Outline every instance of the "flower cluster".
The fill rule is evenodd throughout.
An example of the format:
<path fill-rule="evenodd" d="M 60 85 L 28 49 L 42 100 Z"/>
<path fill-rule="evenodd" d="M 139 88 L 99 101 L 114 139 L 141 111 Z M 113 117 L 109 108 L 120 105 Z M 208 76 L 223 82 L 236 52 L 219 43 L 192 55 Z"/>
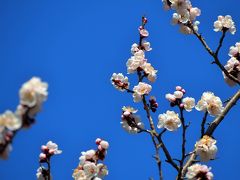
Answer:
<path fill-rule="evenodd" d="M 219 115 L 222 111 L 223 110 L 223 106 L 222 102 L 220 98 L 214 95 L 214 93 L 210 92 L 204 92 L 201 98 L 201 100 L 199 100 L 196 106 L 196 109 L 199 111 L 207 111 L 210 115 L 215 116 Z"/>
<path fill-rule="evenodd" d="M 180 86 L 176 86 L 176 89 L 174 93 L 172 94 L 169 93 L 165 95 L 166 99 L 170 102 L 170 104 L 172 107 L 177 106 L 181 107 L 179 108 L 184 108 L 185 110 L 189 112 L 194 108 L 195 104 L 195 99 L 191 97 L 187 97 L 183 98 L 184 94 L 186 93 L 185 89 L 184 89 Z"/>
<path fill-rule="evenodd" d="M 40 166 L 37 170 L 37 171 L 36 175 L 38 180 L 52 179 L 50 172 L 50 158 L 54 155 L 61 154 L 62 152 L 62 150 L 59 150 L 57 144 L 52 142 L 53 141 L 49 141 L 46 145 L 42 145 L 41 148 L 41 152 L 39 156 L 39 160 Z M 46 163 L 48 166 L 48 168 L 45 168 L 42 164 L 42 163 Z"/>
<path fill-rule="evenodd" d="M 140 44 L 138 44 L 134 43 L 131 48 L 131 51 L 132 55 L 128 60 L 126 64 L 128 73 L 133 73 L 137 71 L 139 72 L 143 72 L 150 82 L 154 82 L 156 80 L 157 76 L 156 74 L 157 72 L 151 64 L 147 62 L 147 60 L 145 57 L 145 51 L 149 51 L 153 49 L 150 47 L 150 43 L 145 40 L 149 35 L 149 32 L 145 29 L 145 25 L 147 22 L 147 20 L 144 16 L 142 19 L 142 24 L 139 28 L 140 40 Z"/>
<path fill-rule="evenodd" d="M 217 152 L 216 140 L 210 137 L 211 136 L 204 135 L 195 145 L 197 155 L 199 155 L 201 160 L 204 161 L 208 161 L 214 159 Z"/>
<path fill-rule="evenodd" d="M 121 73 L 115 74 L 117 73 L 113 73 L 112 78 L 111 76 L 111 81 L 113 86 L 120 91 L 124 91 L 128 89 L 130 84 L 128 81 L 128 77 L 125 76 Z"/>
<path fill-rule="evenodd" d="M 121 124 L 124 130 L 128 131 L 127 132 L 132 134 L 140 132 L 144 127 L 144 125 L 141 121 L 140 117 L 134 114 L 138 111 L 131 107 L 125 107 L 125 105 L 122 109 L 122 113 L 121 118 L 122 119 Z"/>
<path fill-rule="evenodd" d="M 186 173 L 186 178 L 189 180 L 211 180 L 213 179 L 213 175 L 211 171 L 210 173 L 211 168 L 209 168 L 205 165 L 197 164 L 195 164 L 189 167 L 188 168 L 187 175 Z"/>
<path fill-rule="evenodd" d="M 170 131 L 173 131 L 178 129 L 181 125 L 181 120 L 179 119 L 179 115 L 173 111 L 166 111 L 168 112 L 159 115 L 158 118 L 159 119 L 157 127 L 160 128 L 165 128 Z"/>
<path fill-rule="evenodd" d="M 227 54 L 231 57 L 227 62 L 227 63 L 224 67 L 228 72 L 230 74 L 236 78 L 240 81 L 240 42 L 237 42 L 235 45 L 230 47 L 229 54 Z M 224 71 L 223 73 L 224 79 L 226 83 L 230 86 L 232 86 L 236 85 L 236 83 L 225 75 Z"/>
<path fill-rule="evenodd" d="M 172 22 L 175 26 L 175 24 L 179 24 L 180 28 L 180 32 L 181 32 L 184 34 L 192 34 L 194 28 L 194 31 L 198 31 L 198 25 L 201 23 L 198 21 L 196 21 L 196 17 L 201 15 L 201 11 L 200 9 L 196 7 L 192 7 L 190 0 L 162 0 L 164 5 L 164 8 L 167 10 L 172 9 L 176 11 L 176 13 L 173 13 Z"/>
<path fill-rule="evenodd" d="M 103 163 L 99 163 L 99 160 L 104 160 L 107 152 L 107 150 L 109 147 L 109 143 L 99 138 L 96 139 L 96 144 L 98 145 L 98 149 L 96 150 L 89 150 L 85 152 L 82 152 L 80 158 L 79 157 L 80 162 L 78 166 L 74 171 L 72 177 L 76 180 L 99 180 L 103 179 L 107 174 L 108 176 L 108 171 L 107 167 Z"/>
<path fill-rule="evenodd" d="M 19 92 L 20 99 L 20 103 L 17 107 L 16 111 L 14 112 L 8 110 L 4 113 L 0 115 L 0 157 L 5 158 L 7 158 L 10 150 L 12 149 L 11 144 L 13 138 L 16 132 L 17 131 L 22 128 L 27 127 L 34 123 L 34 118 L 39 111 L 40 111 L 42 104 L 47 98 L 47 94 L 48 94 L 47 90 L 48 86 L 47 83 L 41 81 L 41 79 L 36 77 L 34 77 L 27 82 L 23 84 Z"/>
<path fill-rule="evenodd" d="M 225 31 L 225 32 L 228 31 L 232 34 L 235 34 L 236 30 L 235 23 L 233 21 L 231 16 L 229 15 L 223 16 L 219 15 L 221 16 L 218 16 L 218 21 L 217 19 L 214 23 L 214 30 L 215 32 L 222 31 L 222 32 Z"/>

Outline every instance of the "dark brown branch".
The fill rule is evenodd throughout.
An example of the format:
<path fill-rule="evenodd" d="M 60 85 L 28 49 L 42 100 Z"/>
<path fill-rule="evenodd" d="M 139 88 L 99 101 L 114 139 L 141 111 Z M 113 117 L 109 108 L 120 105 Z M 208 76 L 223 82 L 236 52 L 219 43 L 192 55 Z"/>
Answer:
<path fill-rule="evenodd" d="M 208 114 L 208 111 L 206 111 L 202 120 L 201 127 L 201 136 L 202 138 L 205 132 L 205 126 Z"/>
<path fill-rule="evenodd" d="M 185 126 L 185 121 L 183 113 L 183 109 L 179 107 L 180 113 L 180 118 L 182 125 L 182 145 L 181 150 L 182 148 L 182 154 L 180 162 L 180 166 L 178 174 L 178 180 L 180 180 L 182 176 L 182 171 L 184 163 L 186 156 L 186 131 L 188 126 L 186 124 Z"/>
<path fill-rule="evenodd" d="M 190 23 L 189 27 L 193 32 L 193 33 L 199 40 L 204 47 L 207 51 L 214 59 L 214 64 L 216 64 L 224 73 L 228 78 L 235 82 L 239 85 L 240 85 L 240 81 L 235 77 L 229 73 L 221 63 L 218 57 L 218 55 L 219 51 L 222 46 L 223 41 L 225 37 L 225 33 L 227 32 L 223 31 L 222 37 L 220 39 L 218 47 L 216 51 L 217 52 L 213 52 L 209 46 L 208 45 L 204 38 L 203 39 L 202 35 L 195 31 L 192 25 Z"/>
<path fill-rule="evenodd" d="M 230 110 L 236 103 L 240 98 L 240 90 L 237 91 L 237 92 L 231 99 L 227 104 L 221 114 L 217 117 L 215 119 L 209 126 L 204 135 L 212 136 L 217 127 L 218 127 L 224 118 Z M 187 168 L 193 164 L 194 163 L 195 163 L 197 155 L 196 154 L 195 149 L 194 152 L 190 157 L 184 166 L 182 172 L 182 176 L 186 176 L 185 175 L 187 171 Z"/>

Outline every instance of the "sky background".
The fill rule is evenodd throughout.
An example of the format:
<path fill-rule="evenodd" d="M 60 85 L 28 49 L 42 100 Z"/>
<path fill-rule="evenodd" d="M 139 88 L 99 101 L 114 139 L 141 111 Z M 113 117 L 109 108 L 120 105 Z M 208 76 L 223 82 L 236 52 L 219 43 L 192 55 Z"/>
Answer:
<path fill-rule="evenodd" d="M 151 177 L 158 180 L 156 163 L 152 157 L 154 150 L 150 137 L 146 134 L 132 135 L 127 134 L 120 126 L 121 107 L 125 105 L 131 105 L 138 109 L 143 121 L 147 124 L 146 117 L 142 109 L 142 104 L 134 104 L 130 94 L 117 92 L 112 86 L 109 80 L 113 72 L 121 72 L 126 74 L 126 62 L 130 55 L 130 46 L 139 39 L 138 28 L 143 14 L 150 20 L 146 27 L 150 33 L 149 37 L 153 50 L 146 55 L 148 59 L 158 71 L 158 79 L 153 85 L 152 95 L 156 95 L 159 105 L 158 111 L 153 115 L 156 124 L 158 114 L 163 113 L 167 110 L 173 110 L 165 98 L 165 93 L 172 93 L 176 85 L 181 85 L 187 90 L 187 96 L 192 96 L 198 101 L 204 91 L 212 91 L 223 100 L 229 99 L 239 88 L 231 88 L 226 85 L 218 68 L 210 63 L 212 59 L 205 51 L 196 37 L 183 35 L 178 32 L 178 27 L 170 25 L 170 20 L 173 12 L 163 10 L 161 0 L 123 0 L 119 1 L 105 0 L 90 0 L 86 1 L 78 0 L 22 0 L 0 0 L 0 81 L 1 85 L 0 102 L 0 111 L 4 112 L 7 108 L 14 111 L 19 102 L 18 91 L 22 84 L 33 76 L 38 76 L 49 83 L 49 97 L 42 110 L 37 117 L 37 122 L 30 129 L 21 131 L 14 140 L 13 149 L 9 159 L 5 161 L 0 161 L 0 180 L 16 180 L 20 179 L 31 180 L 35 179 L 41 145 L 50 140 L 55 141 L 64 152 L 60 155 L 52 158 L 52 173 L 55 180 L 70 180 L 73 170 L 79 163 L 80 152 L 96 147 L 95 140 L 98 136 L 110 142 L 110 148 L 105 162 L 109 169 L 107 180 L 145 180 Z M 216 179 L 236 179 L 239 175 L 238 169 L 240 158 L 236 153 L 240 147 L 240 133 L 239 104 L 231 110 L 213 136 L 218 140 L 217 145 L 219 149 L 216 160 L 207 164 L 211 167 Z M 202 9 L 202 15 L 197 19 L 201 22 L 200 29 L 210 46 L 216 49 L 221 33 L 213 32 L 213 23 L 219 15 L 231 14 L 237 26 L 237 33 L 233 36 L 228 33 L 219 57 L 224 65 L 229 58 L 227 54 L 229 47 L 239 41 L 240 15 L 239 9 L 240 1 L 236 0 L 202 1 L 193 0 L 192 4 Z M 204 113 L 195 110 L 190 113 L 185 113 L 186 120 L 192 122 L 187 135 L 187 150 L 191 151 L 199 135 L 200 123 Z M 181 130 L 171 133 L 166 133 L 163 138 L 173 157 L 179 157 Z M 163 167 L 164 179 L 169 180 L 175 179 L 176 172 L 165 162 Z M 136 85 L 136 75 L 129 75 L 132 86 Z M 208 121 L 214 120 L 210 117 Z"/>

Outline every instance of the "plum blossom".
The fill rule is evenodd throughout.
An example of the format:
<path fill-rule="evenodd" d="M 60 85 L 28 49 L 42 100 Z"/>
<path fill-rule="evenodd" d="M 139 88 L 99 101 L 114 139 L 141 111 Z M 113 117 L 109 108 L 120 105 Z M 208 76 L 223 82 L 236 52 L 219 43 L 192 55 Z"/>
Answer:
<path fill-rule="evenodd" d="M 213 174 L 210 172 L 211 168 L 209 168 L 205 165 L 197 164 L 193 164 L 192 166 L 188 167 L 188 170 L 186 174 L 186 178 L 189 180 L 212 180 L 213 178 Z"/>
<path fill-rule="evenodd" d="M 58 149 L 58 145 L 57 144 L 52 142 L 53 141 L 49 141 L 46 145 L 46 146 L 48 149 L 50 154 L 54 154 L 55 155 L 63 153 L 61 152 L 63 151 Z"/>
<path fill-rule="evenodd" d="M 139 82 L 139 83 L 136 87 L 135 85 L 133 89 L 134 93 L 133 94 L 134 102 L 138 102 L 141 101 L 143 95 L 148 95 L 150 92 L 152 88 L 152 86 L 148 84 L 143 82 Z"/>
<path fill-rule="evenodd" d="M 228 31 L 228 29 L 231 34 L 235 34 L 236 30 L 235 24 L 230 15 L 223 16 L 219 15 L 221 16 L 218 16 L 218 20 L 214 22 L 214 30 L 215 32 L 222 31 L 227 31 Z"/>
<path fill-rule="evenodd" d="M 152 49 L 150 43 L 151 42 L 143 41 L 142 44 L 141 44 L 145 51 L 151 51 Z"/>
<path fill-rule="evenodd" d="M 125 106 L 121 109 L 123 110 L 121 118 L 122 118 L 121 124 L 124 130 L 131 134 L 134 134 L 139 132 L 144 128 L 144 124 L 141 121 L 140 117 L 134 114 L 138 111 L 131 107 L 125 107 Z"/>
<path fill-rule="evenodd" d="M 216 140 L 210 137 L 211 136 L 204 135 L 195 145 L 197 155 L 199 155 L 201 160 L 206 162 L 207 161 L 208 161 L 215 158 L 215 156 L 217 152 Z"/>
<path fill-rule="evenodd" d="M 170 131 L 174 131 L 181 126 L 181 122 L 179 118 L 179 115 L 173 111 L 166 111 L 168 112 L 159 115 L 158 118 L 159 119 L 157 127 L 160 128 L 165 128 Z"/>
<path fill-rule="evenodd" d="M 19 93 L 20 95 L 20 103 L 27 106 L 31 108 L 37 105 L 39 105 L 44 101 L 46 100 L 48 93 L 47 91 L 48 85 L 47 83 L 41 81 L 41 79 L 37 77 L 34 77 L 27 82 L 23 84 L 21 88 Z"/>
<path fill-rule="evenodd" d="M 128 81 L 128 77 L 123 75 L 122 73 L 117 73 L 119 74 L 113 73 L 112 77 L 111 78 L 112 85 L 118 90 L 120 91 L 124 91 L 129 88 L 130 83 Z"/>
<path fill-rule="evenodd" d="M 229 50 L 229 54 L 227 54 L 231 57 L 234 57 L 239 60 L 240 56 L 240 42 L 238 42 L 234 45 L 236 46 L 231 46 Z"/>
<path fill-rule="evenodd" d="M 137 69 L 142 67 L 146 62 L 145 55 L 144 56 L 144 51 L 140 50 L 138 51 L 129 59 L 128 60 L 126 64 L 128 73 L 131 74 L 129 73 L 134 73 Z"/>
<path fill-rule="evenodd" d="M 18 129 L 21 128 L 22 124 L 22 120 L 18 117 L 11 111 L 7 110 L 4 114 L 0 115 L 0 128 L 1 126 L 6 127 L 10 130 L 13 131 Z"/>
<path fill-rule="evenodd" d="M 74 171 L 72 175 L 73 179 L 76 180 L 102 180 L 107 174 L 108 176 L 108 171 L 107 167 L 103 163 L 99 163 L 99 160 L 104 160 L 106 153 L 106 151 L 109 147 L 109 143 L 106 141 L 99 138 L 97 138 L 96 141 L 95 141 L 98 146 L 98 149 L 96 150 L 89 150 L 85 152 L 82 152 L 80 158 L 79 157 L 80 162 L 76 169 Z"/>
<path fill-rule="evenodd" d="M 224 66 L 225 68 L 228 72 L 230 74 L 236 78 L 240 81 L 240 61 L 238 60 L 234 57 L 233 57 L 229 60 L 228 60 L 226 65 Z M 223 71 L 222 73 L 225 81 L 229 86 L 233 86 L 236 85 L 236 82 L 232 80 L 228 77 L 226 75 Z"/>
<path fill-rule="evenodd" d="M 145 63 L 142 67 L 144 71 L 147 75 L 148 80 L 151 82 L 155 82 L 155 81 L 157 77 L 157 73 L 156 75 L 157 71 L 158 70 L 155 70 L 153 66 L 149 63 Z"/>
<path fill-rule="evenodd" d="M 195 99 L 191 97 L 186 97 L 182 100 L 183 106 L 184 104 L 184 109 L 189 112 L 192 111 L 192 110 L 195 106 Z"/>
<path fill-rule="evenodd" d="M 218 97 L 213 94 L 215 93 L 209 92 L 204 92 L 201 98 L 201 101 L 200 99 L 195 107 L 198 111 L 208 111 L 209 114 L 213 116 L 217 116 L 221 113 L 223 109 L 223 105 L 221 99 Z"/>

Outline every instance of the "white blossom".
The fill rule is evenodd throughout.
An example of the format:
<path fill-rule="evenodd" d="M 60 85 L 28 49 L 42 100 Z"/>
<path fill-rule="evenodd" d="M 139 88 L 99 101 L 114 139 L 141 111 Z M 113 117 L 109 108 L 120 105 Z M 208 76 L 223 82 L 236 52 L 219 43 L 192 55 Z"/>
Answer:
<path fill-rule="evenodd" d="M 133 96 L 134 102 L 140 102 L 142 100 L 142 96 L 145 95 L 149 94 L 152 88 L 152 86 L 148 84 L 143 82 L 138 82 L 140 83 L 136 86 L 134 86 L 133 91 L 134 91 Z"/>
<path fill-rule="evenodd" d="M 231 16 L 229 15 L 225 15 L 227 16 L 218 16 L 218 20 L 214 22 L 214 31 L 216 32 L 226 30 L 230 30 L 228 31 L 232 34 L 235 34 L 236 30 L 235 23 L 233 21 Z"/>
<path fill-rule="evenodd" d="M 11 111 L 7 110 L 4 114 L 0 115 L 0 127 L 3 126 L 3 127 L 7 127 L 9 130 L 13 131 L 19 129 L 22 125 L 22 120 L 18 117 Z"/>
<path fill-rule="evenodd" d="M 201 98 L 201 100 L 199 100 L 195 108 L 199 111 L 208 111 L 209 114 L 213 116 L 217 116 L 218 115 L 222 112 L 223 108 L 223 106 L 222 102 L 220 98 L 214 95 L 214 93 L 210 92 L 204 92 Z"/>
<path fill-rule="evenodd" d="M 47 83 L 41 81 L 41 79 L 37 77 L 34 77 L 27 82 L 23 84 L 21 88 L 19 93 L 20 95 L 20 103 L 27 106 L 32 108 L 33 107 L 37 105 L 43 104 L 41 103 L 46 100 L 48 93 L 47 91 L 48 85 Z"/>
<path fill-rule="evenodd" d="M 120 91 L 124 91 L 129 88 L 130 83 L 128 81 L 128 77 L 123 75 L 122 73 L 117 73 L 119 74 L 113 73 L 112 77 L 111 78 L 111 82 L 114 87 Z"/>
<path fill-rule="evenodd" d="M 146 62 L 145 56 L 143 51 L 141 50 L 140 50 L 133 55 L 135 56 L 133 56 L 129 59 L 128 60 L 126 64 L 128 73 L 134 73 L 137 69 L 142 67 Z"/>
<path fill-rule="evenodd" d="M 145 63 L 142 67 L 144 71 L 147 75 L 147 77 L 150 82 L 154 82 L 156 80 L 157 76 L 157 70 L 155 70 L 153 66 L 149 63 Z"/>
<path fill-rule="evenodd" d="M 201 160 L 204 161 L 208 161 L 215 158 L 217 151 L 216 140 L 210 137 L 211 136 L 204 135 L 202 139 L 201 139 L 195 144 L 196 150 L 197 155 L 199 155 Z"/>
<path fill-rule="evenodd" d="M 186 97 L 182 100 L 183 106 L 184 104 L 184 109 L 189 112 L 192 111 L 193 107 L 194 109 L 195 103 L 195 99 L 190 97 Z"/>
<path fill-rule="evenodd" d="M 151 51 L 152 49 L 150 43 L 151 42 L 144 41 L 143 40 L 142 45 L 145 51 Z"/>
<path fill-rule="evenodd" d="M 159 115 L 158 118 L 159 119 L 157 127 L 160 128 L 165 128 L 170 131 L 172 131 L 176 130 L 181 126 L 181 122 L 179 118 L 178 114 L 173 111 L 166 111 L 168 112 Z"/>
<path fill-rule="evenodd" d="M 229 50 L 229 54 L 227 54 L 231 57 L 239 58 L 240 54 L 240 42 L 238 42 L 234 45 L 236 46 L 231 46 Z"/>
<path fill-rule="evenodd" d="M 49 141 L 46 145 L 46 146 L 48 149 L 50 154 L 54 154 L 54 155 L 59 154 L 63 153 L 61 152 L 63 151 L 58 149 L 58 145 L 57 144 L 52 142 L 53 141 Z"/>
<path fill-rule="evenodd" d="M 189 180 L 212 180 L 213 178 L 213 174 L 210 172 L 211 168 L 209 168 L 205 165 L 197 164 L 193 164 L 192 166 L 188 167 L 188 170 L 186 174 L 186 178 Z"/>
<path fill-rule="evenodd" d="M 226 65 L 224 66 L 225 68 L 228 72 L 228 73 L 232 75 L 240 81 L 240 61 L 238 60 L 234 57 L 233 57 L 229 60 L 228 60 Z M 232 80 L 228 77 L 226 75 L 223 71 L 222 73 L 225 81 L 229 86 L 232 86 L 236 85 L 236 82 Z"/>

